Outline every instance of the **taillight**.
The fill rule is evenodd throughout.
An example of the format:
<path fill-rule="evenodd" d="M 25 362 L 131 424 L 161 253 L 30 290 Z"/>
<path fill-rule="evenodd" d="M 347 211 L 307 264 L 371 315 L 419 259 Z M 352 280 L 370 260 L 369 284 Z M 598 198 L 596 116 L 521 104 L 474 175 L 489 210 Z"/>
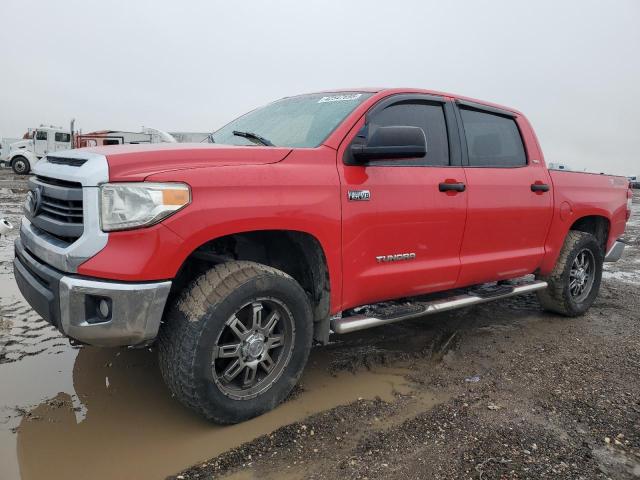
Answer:
<path fill-rule="evenodd" d="M 630 187 L 627 192 L 627 207 L 626 218 L 627 222 L 629 220 L 631 215 L 632 203 L 633 192 Z"/>

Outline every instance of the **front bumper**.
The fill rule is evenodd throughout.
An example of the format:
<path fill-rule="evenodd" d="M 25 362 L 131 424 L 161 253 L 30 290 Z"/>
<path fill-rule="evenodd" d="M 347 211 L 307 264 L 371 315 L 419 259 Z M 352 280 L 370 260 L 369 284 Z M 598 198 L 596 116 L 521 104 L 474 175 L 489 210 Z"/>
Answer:
<path fill-rule="evenodd" d="M 37 313 L 67 336 L 87 344 L 99 346 L 124 346 L 145 344 L 153 340 L 157 335 L 164 309 L 171 286 L 171 281 L 136 283 L 125 283 L 99 280 L 75 275 L 67 275 L 43 263 L 29 252 L 18 238 L 15 243 L 14 275 L 19 288 L 24 297 Z M 109 307 L 109 314 L 105 316 L 99 312 L 99 304 L 103 299 Z"/>
<path fill-rule="evenodd" d="M 621 257 L 623 253 L 626 243 L 620 240 L 617 240 L 606 254 L 604 261 L 607 262 L 614 262 L 618 261 Z"/>

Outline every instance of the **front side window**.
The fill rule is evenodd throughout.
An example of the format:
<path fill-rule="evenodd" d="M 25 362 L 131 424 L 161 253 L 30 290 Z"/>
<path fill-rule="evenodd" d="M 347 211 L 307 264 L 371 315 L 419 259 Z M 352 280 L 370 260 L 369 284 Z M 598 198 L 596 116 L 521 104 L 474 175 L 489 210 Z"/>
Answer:
<path fill-rule="evenodd" d="M 36 134 L 36 140 L 47 140 L 47 132 L 45 131 L 37 131 Z"/>
<path fill-rule="evenodd" d="M 483 167 L 519 167 L 528 164 L 520 132 L 514 119 L 499 115 L 464 108 L 460 110 L 463 123 L 467 146 L 470 166 Z"/>
<path fill-rule="evenodd" d="M 247 113 L 221 128 L 211 135 L 211 139 L 216 143 L 235 145 L 269 145 L 293 148 L 310 148 L 319 146 L 357 106 L 370 97 L 372 93 L 354 92 L 340 92 L 303 95 L 282 99 Z"/>
<path fill-rule="evenodd" d="M 55 141 L 58 142 L 63 142 L 67 143 L 70 142 L 70 134 L 57 132 L 55 134 Z"/>
<path fill-rule="evenodd" d="M 374 114 L 368 118 L 367 131 L 369 136 L 377 127 L 396 126 L 409 126 L 420 127 L 425 134 L 427 142 L 427 153 L 425 157 L 412 159 L 394 160 L 391 165 L 395 166 L 412 165 L 437 166 L 449 166 L 449 149 L 446 123 L 443 105 L 436 103 L 408 101 L 393 104 Z M 368 162 L 372 165 L 386 161 L 382 160 Z"/>

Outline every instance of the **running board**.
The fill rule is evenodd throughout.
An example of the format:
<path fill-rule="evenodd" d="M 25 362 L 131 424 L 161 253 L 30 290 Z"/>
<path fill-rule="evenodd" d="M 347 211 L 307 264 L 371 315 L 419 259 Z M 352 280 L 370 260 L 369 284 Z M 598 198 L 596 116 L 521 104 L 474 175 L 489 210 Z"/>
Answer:
<path fill-rule="evenodd" d="M 467 293 L 433 301 L 420 301 L 412 302 L 408 308 L 405 304 L 397 309 L 402 312 L 397 316 L 386 315 L 382 318 L 358 314 L 341 318 L 337 318 L 332 321 L 332 329 L 335 333 L 342 334 L 349 333 L 361 330 L 442 312 L 466 307 L 491 301 L 528 293 L 546 288 L 548 284 L 543 281 L 537 281 L 500 290 L 495 293 L 487 294 L 472 290 Z"/>

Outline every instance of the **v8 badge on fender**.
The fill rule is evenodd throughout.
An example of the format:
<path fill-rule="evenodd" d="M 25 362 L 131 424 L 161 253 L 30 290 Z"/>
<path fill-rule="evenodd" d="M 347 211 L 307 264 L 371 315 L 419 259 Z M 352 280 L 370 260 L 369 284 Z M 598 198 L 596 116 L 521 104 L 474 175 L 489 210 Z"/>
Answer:
<path fill-rule="evenodd" d="M 349 190 L 348 193 L 348 200 L 353 201 L 369 201 L 371 196 L 370 191 L 368 190 Z"/>

